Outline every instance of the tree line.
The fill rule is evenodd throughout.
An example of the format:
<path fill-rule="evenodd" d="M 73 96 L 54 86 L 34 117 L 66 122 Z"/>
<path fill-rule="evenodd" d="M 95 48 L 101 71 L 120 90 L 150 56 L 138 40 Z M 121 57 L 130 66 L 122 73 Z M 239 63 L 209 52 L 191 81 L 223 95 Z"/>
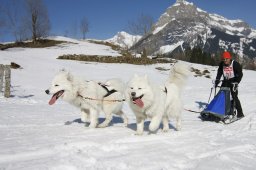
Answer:
<path fill-rule="evenodd" d="M 49 35 L 51 28 L 50 19 L 48 15 L 48 10 L 43 0 L 8 0 L 4 4 L 0 4 L 0 36 L 6 32 L 10 32 L 15 39 L 16 42 L 21 42 L 25 40 L 31 39 L 35 44 L 39 40 Z M 89 24 L 87 18 L 83 17 L 80 22 L 80 31 L 85 39 L 86 34 L 89 30 Z"/>
<path fill-rule="evenodd" d="M 0 36 L 7 33 L 11 33 L 14 38 L 16 42 L 20 42 L 30 39 L 34 42 L 36 42 L 41 38 L 47 37 L 50 33 L 51 27 L 50 19 L 48 15 L 48 10 L 43 0 L 9 0 L 4 3 L 0 4 Z M 151 30 L 154 22 L 153 18 L 149 15 L 142 14 L 137 18 L 128 22 L 126 27 L 126 31 L 132 34 L 137 35 L 143 35 Z M 79 23 L 79 29 L 83 39 L 85 39 L 86 35 L 89 31 L 89 24 L 88 20 L 86 16 L 81 16 Z M 76 36 L 78 27 L 77 23 L 73 22 L 71 30 L 63 30 L 63 35 L 69 37 L 71 33 L 69 31 L 73 32 L 73 36 Z"/>
<path fill-rule="evenodd" d="M 180 53 L 176 53 L 169 55 L 157 56 L 160 57 L 169 57 L 180 60 L 186 61 L 192 63 L 202 64 L 205 65 L 218 66 L 221 61 L 223 51 L 219 51 L 215 53 L 211 53 L 203 51 L 202 48 L 198 47 L 193 47 L 195 48 L 187 48 L 184 52 Z M 243 68 L 251 70 L 256 70 L 256 59 L 254 58 L 252 59 L 248 57 L 244 56 L 245 57 L 240 57 L 239 55 L 232 52 L 230 52 L 233 59 L 239 62 L 243 67 Z"/>

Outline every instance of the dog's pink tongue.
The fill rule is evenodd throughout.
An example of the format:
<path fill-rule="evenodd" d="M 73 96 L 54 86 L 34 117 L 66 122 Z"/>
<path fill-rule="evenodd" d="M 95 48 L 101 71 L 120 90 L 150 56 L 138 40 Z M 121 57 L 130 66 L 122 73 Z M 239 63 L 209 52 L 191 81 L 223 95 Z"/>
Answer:
<path fill-rule="evenodd" d="M 143 108 L 144 104 L 142 100 L 139 98 L 135 100 L 134 99 L 135 104 L 140 107 Z"/>
<path fill-rule="evenodd" d="M 57 95 L 53 95 L 49 102 L 49 105 L 53 105 L 56 101 L 57 99 Z"/>

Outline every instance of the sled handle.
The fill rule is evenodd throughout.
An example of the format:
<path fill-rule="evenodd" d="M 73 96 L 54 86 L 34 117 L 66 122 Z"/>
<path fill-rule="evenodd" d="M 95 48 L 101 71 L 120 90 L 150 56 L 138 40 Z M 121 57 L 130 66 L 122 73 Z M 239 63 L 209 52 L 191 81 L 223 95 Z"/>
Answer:
<path fill-rule="evenodd" d="M 210 93 L 210 95 L 208 100 L 208 104 L 206 105 L 208 105 L 211 97 L 212 91 L 214 87 L 212 87 Z M 216 92 L 216 87 L 215 89 L 215 94 Z"/>
<path fill-rule="evenodd" d="M 232 91 L 235 92 L 236 92 L 238 88 L 238 84 L 239 83 L 235 82 L 230 83 L 232 84 Z"/>

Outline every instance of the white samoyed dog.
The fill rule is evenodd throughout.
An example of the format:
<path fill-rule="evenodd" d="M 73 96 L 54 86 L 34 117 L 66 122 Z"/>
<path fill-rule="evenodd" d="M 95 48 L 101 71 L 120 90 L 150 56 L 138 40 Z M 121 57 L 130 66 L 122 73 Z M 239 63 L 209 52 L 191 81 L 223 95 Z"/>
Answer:
<path fill-rule="evenodd" d="M 171 118 L 175 118 L 176 120 L 176 130 L 181 130 L 181 119 L 183 108 L 183 104 L 181 95 L 187 79 L 190 74 L 190 72 L 187 66 L 187 65 L 180 63 L 176 63 L 171 70 L 169 74 L 169 78 L 166 82 L 164 87 L 166 94 L 165 109 L 165 113 L 163 119 L 163 131 L 165 131 L 165 132 L 169 130 L 169 119 Z"/>
<path fill-rule="evenodd" d="M 149 80 L 147 75 L 143 76 L 139 76 L 135 74 L 132 79 L 128 83 L 126 93 L 126 99 L 128 102 L 136 117 L 137 129 L 136 135 L 142 135 L 144 130 L 144 122 L 146 118 L 151 118 L 149 126 L 149 131 L 154 132 L 159 128 L 161 121 L 163 121 L 163 130 L 168 132 L 169 126 L 169 117 L 175 117 L 177 121 L 177 125 L 176 129 L 179 130 L 181 125 L 181 114 L 182 110 L 181 93 L 183 87 L 189 74 L 188 68 L 184 64 L 176 63 L 170 73 L 169 80 L 165 83 L 165 87 L 152 84 Z"/>
<path fill-rule="evenodd" d="M 125 124 L 127 124 L 127 118 L 124 116 L 122 110 L 121 112 L 123 101 L 120 97 L 121 95 L 119 94 L 119 98 L 115 98 L 117 93 L 121 93 L 122 86 L 122 82 L 117 80 L 111 80 L 106 82 L 107 88 L 103 88 L 103 86 L 98 83 L 94 81 L 86 81 L 82 79 L 73 76 L 69 71 L 61 70 L 54 78 L 49 89 L 44 91 L 48 94 L 53 94 L 53 95 L 49 102 L 50 106 L 54 104 L 58 98 L 60 98 L 69 103 L 81 109 L 81 120 L 85 122 L 90 122 L 89 128 L 106 127 L 112 119 L 112 113 L 121 115 Z M 106 120 L 102 123 L 98 125 L 98 117 L 101 110 L 106 114 Z M 105 102 L 104 99 L 105 95 L 109 102 Z M 114 90 L 116 86 L 118 89 Z M 109 87 L 110 91 L 107 90 Z"/>
<path fill-rule="evenodd" d="M 136 117 L 137 130 L 136 133 L 138 135 L 142 135 L 144 130 L 144 123 L 145 119 L 150 118 L 151 118 L 151 121 L 149 125 L 149 129 L 152 133 L 158 129 L 164 115 L 165 111 L 165 105 L 166 95 L 163 89 L 156 85 L 152 84 L 149 80 L 147 75 L 143 76 L 139 76 L 135 74 L 128 84 L 126 94 L 126 98 L 128 102 Z"/>
<path fill-rule="evenodd" d="M 125 84 L 119 79 L 110 79 L 103 83 L 99 83 L 106 91 L 107 92 L 103 97 L 103 110 L 105 114 L 106 117 L 104 122 L 103 122 L 97 127 L 106 127 L 111 122 L 112 118 L 112 113 L 113 113 L 120 116 L 123 120 L 125 126 L 129 125 L 128 124 L 128 119 L 122 110 L 123 105 L 123 101 L 125 101 L 125 94 L 124 96 Z"/>

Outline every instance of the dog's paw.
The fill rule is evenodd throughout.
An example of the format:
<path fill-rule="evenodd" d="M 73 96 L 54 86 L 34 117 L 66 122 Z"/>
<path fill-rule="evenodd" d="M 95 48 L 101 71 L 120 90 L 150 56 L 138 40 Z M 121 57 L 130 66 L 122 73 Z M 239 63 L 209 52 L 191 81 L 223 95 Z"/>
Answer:
<path fill-rule="evenodd" d="M 127 119 L 123 119 L 123 126 L 127 127 L 128 125 L 128 119 L 126 118 Z"/>
<path fill-rule="evenodd" d="M 87 122 L 85 122 L 84 125 L 85 127 L 89 127 L 90 124 Z"/>
<path fill-rule="evenodd" d="M 161 130 L 165 133 L 167 133 L 169 130 L 169 128 L 164 128 Z"/>
<path fill-rule="evenodd" d="M 92 124 L 92 122 L 89 126 L 89 128 L 96 128 L 97 126 L 97 124 Z"/>
<path fill-rule="evenodd" d="M 96 127 L 100 128 L 104 128 L 108 126 L 107 124 L 103 123 L 100 124 Z"/>
<path fill-rule="evenodd" d="M 176 129 L 177 131 L 181 131 L 181 126 L 177 126 Z"/>
<path fill-rule="evenodd" d="M 181 129 L 182 128 L 178 127 L 177 126 L 176 131 L 181 131 Z"/>
<path fill-rule="evenodd" d="M 128 122 L 124 123 L 121 125 L 124 127 L 128 127 Z"/>
<path fill-rule="evenodd" d="M 143 134 L 143 132 L 137 132 L 133 135 L 140 136 L 144 135 Z"/>

